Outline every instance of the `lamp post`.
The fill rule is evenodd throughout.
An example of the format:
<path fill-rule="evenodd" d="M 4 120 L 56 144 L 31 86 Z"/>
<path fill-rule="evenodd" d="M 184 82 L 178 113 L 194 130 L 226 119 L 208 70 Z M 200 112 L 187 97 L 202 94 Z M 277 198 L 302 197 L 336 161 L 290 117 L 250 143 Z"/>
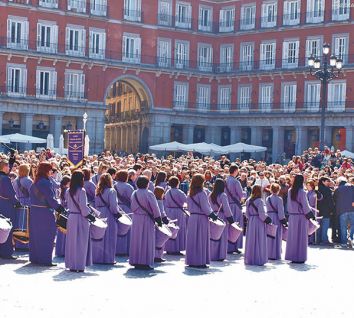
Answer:
<path fill-rule="evenodd" d="M 86 125 L 88 118 L 88 116 L 86 112 L 83 114 L 83 130 L 86 131 Z"/>
<path fill-rule="evenodd" d="M 314 76 L 322 82 L 322 92 L 321 115 L 320 138 L 320 150 L 323 151 L 324 149 L 324 140 L 325 118 L 326 107 L 327 101 L 327 97 L 328 83 L 333 79 L 338 77 L 340 73 L 343 66 L 343 60 L 333 55 L 330 56 L 328 65 L 328 58 L 330 51 L 330 44 L 323 44 L 323 59 L 322 64 L 320 59 L 317 57 L 315 58 L 312 54 L 308 59 L 308 65 L 310 69 L 310 74 Z"/>

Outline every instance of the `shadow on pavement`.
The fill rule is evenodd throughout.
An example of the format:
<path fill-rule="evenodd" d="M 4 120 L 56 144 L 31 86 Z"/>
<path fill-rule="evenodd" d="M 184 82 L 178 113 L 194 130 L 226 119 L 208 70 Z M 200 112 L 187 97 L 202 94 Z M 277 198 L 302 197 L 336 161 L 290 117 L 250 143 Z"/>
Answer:
<path fill-rule="evenodd" d="M 73 281 L 73 280 L 85 278 L 94 276 L 98 276 L 98 273 L 84 272 L 75 273 L 77 272 L 71 272 L 68 270 L 62 270 L 61 272 L 54 276 L 53 275 L 53 280 L 58 282 L 59 281 Z"/>
<path fill-rule="evenodd" d="M 263 266 L 251 265 L 245 265 L 245 269 L 256 273 L 269 271 L 274 269 L 277 267 L 273 265 L 272 265 L 268 263 Z"/>
<path fill-rule="evenodd" d="M 184 274 L 188 276 L 199 276 L 211 274 L 219 272 L 221 272 L 221 270 L 217 268 L 196 268 L 185 266 L 185 269 L 183 273 Z"/>
<path fill-rule="evenodd" d="M 297 271 L 302 271 L 300 272 L 312 270 L 318 268 L 318 266 L 316 265 L 311 265 L 304 263 L 306 264 L 299 264 L 289 263 L 289 267 L 292 269 L 296 270 Z"/>
<path fill-rule="evenodd" d="M 93 265 L 89 267 L 91 271 L 95 272 L 98 271 L 104 272 L 105 271 L 110 271 L 116 269 L 124 268 L 126 266 L 115 264 L 93 264 Z"/>
<path fill-rule="evenodd" d="M 1 259 L 0 257 L 0 265 L 15 264 L 23 264 L 28 263 L 28 260 L 24 259 L 18 259 L 14 260 L 10 259 Z"/>
<path fill-rule="evenodd" d="M 62 268 L 58 267 L 53 267 L 37 265 L 36 264 L 28 263 L 28 261 L 26 261 L 27 264 L 19 268 L 14 270 L 14 272 L 18 274 L 25 275 L 40 274 L 44 272 L 59 270 L 62 270 Z"/>
<path fill-rule="evenodd" d="M 133 268 L 129 268 L 125 274 L 124 272 L 124 276 L 127 278 L 150 278 L 155 276 L 159 274 L 163 274 L 166 273 L 166 272 L 159 270 L 154 269 L 150 270 L 141 270 Z"/>

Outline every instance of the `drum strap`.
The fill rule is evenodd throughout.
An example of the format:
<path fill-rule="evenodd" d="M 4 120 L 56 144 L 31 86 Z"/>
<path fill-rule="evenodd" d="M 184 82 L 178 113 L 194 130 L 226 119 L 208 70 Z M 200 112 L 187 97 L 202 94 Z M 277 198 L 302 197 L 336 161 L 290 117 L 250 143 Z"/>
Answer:
<path fill-rule="evenodd" d="M 142 210 L 147 213 L 147 214 L 151 219 L 154 223 L 155 221 L 153 216 L 148 209 L 142 206 L 138 198 L 136 193 L 134 193 L 134 197 L 137 203 Z"/>
<path fill-rule="evenodd" d="M 118 200 L 122 202 L 122 204 L 123 204 L 130 208 L 131 204 L 128 198 L 124 197 L 123 195 L 119 193 L 117 186 L 118 185 L 115 185 L 115 189 L 117 193 Z"/>
<path fill-rule="evenodd" d="M 276 209 L 271 201 L 271 198 L 270 197 L 266 198 L 268 199 L 268 203 L 269 203 L 274 212 L 278 212 L 277 209 Z"/>
<path fill-rule="evenodd" d="M 79 205 L 75 199 L 74 200 L 74 196 L 70 193 L 70 190 L 69 192 L 70 196 L 75 205 L 78 210 L 78 212 L 82 213 L 81 212 L 81 210 Z"/>
<path fill-rule="evenodd" d="M 106 208 L 110 209 L 109 203 L 108 205 L 104 199 L 103 200 L 102 194 L 97 195 L 99 196 L 105 207 L 108 207 Z"/>
<path fill-rule="evenodd" d="M 47 207 L 50 208 L 50 207 L 45 197 L 40 191 L 34 183 L 32 186 L 36 195 L 47 204 Z"/>
<path fill-rule="evenodd" d="M 17 179 L 17 184 L 19 188 L 23 195 L 25 195 L 25 198 L 28 198 L 29 197 L 29 193 L 27 189 L 22 185 L 19 176 Z"/>
<path fill-rule="evenodd" d="M 231 192 L 228 187 L 227 183 L 225 181 L 225 187 L 230 196 L 233 201 L 233 202 L 230 203 L 234 203 L 240 208 L 242 207 L 240 202 Z"/>
<path fill-rule="evenodd" d="M 257 206 L 255 205 L 253 200 L 249 200 L 249 203 L 254 209 L 257 213 L 257 216 L 259 214 Z"/>
<path fill-rule="evenodd" d="M 296 201 L 299 206 L 301 210 L 303 210 L 303 206 L 301 202 L 299 202 L 296 198 L 295 203 Z M 303 214 L 304 216 L 308 213 L 304 213 L 306 214 Z M 312 211 L 307 212 L 309 213 L 310 212 Z M 299 214 L 301 214 L 300 212 Z"/>
<path fill-rule="evenodd" d="M 171 188 L 169 192 L 168 192 L 170 196 L 172 201 L 175 203 L 176 207 L 177 208 L 183 211 L 183 214 L 184 212 L 187 216 L 188 215 L 186 211 L 185 211 L 183 207 L 181 207 L 175 199 L 172 194 L 172 193 L 171 189 L 172 190 Z"/>

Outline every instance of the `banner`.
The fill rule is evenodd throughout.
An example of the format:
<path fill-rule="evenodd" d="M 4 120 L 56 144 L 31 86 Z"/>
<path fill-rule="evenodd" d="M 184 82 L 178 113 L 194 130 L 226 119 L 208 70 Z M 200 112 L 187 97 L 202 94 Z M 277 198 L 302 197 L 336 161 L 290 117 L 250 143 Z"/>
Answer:
<path fill-rule="evenodd" d="M 68 160 L 70 164 L 74 166 L 74 168 L 77 168 L 82 165 L 83 160 L 84 156 L 84 146 L 85 138 L 84 131 L 68 131 Z"/>

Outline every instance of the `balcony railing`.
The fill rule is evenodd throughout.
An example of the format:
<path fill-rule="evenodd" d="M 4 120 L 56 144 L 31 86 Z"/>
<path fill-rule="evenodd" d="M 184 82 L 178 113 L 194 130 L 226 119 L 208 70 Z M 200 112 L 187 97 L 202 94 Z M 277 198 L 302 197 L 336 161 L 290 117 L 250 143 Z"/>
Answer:
<path fill-rule="evenodd" d="M 138 22 L 143 22 L 143 14 L 141 10 L 133 10 L 125 8 L 123 10 L 123 19 L 127 21 Z"/>

